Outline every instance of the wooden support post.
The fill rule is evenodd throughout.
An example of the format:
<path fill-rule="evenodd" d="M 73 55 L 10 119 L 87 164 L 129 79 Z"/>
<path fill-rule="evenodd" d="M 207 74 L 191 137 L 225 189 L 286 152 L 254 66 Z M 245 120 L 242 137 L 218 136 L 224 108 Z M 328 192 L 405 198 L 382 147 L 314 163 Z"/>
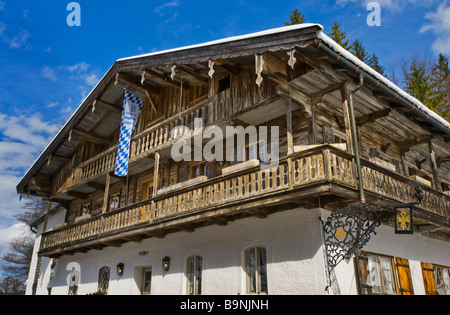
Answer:
<path fill-rule="evenodd" d="M 428 142 L 429 151 L 432 170 L 433 176 L 433 181 L 434 189 L 440 191 L 442 191 L 442 187 L 439 175 L 438 170 L 434 148 L 432 141 L 432 139 L 431 138 Z"/>
<path fill-rule="evenodd" d="M 42 234 L 43 234 L 47 231 L 47 227 L 48 221 L 49 213 L 51 209 L 52 202 L 49 199 L 48 204 L 45 216 L 43 228 Z"/>
<path fill-rule="evenodd" d="M 316 111 L 317 103 L 312 103 L 311 109 L 312 113 L 311 118 L 311 124 L 310 128 L 311 132 L 311 143 L 309 144 L 317 144 L 317 126 L 316 115 Z"/>
<path fill-rule="evenodd" d="M 294 153 L 293 134 L 292 118 L 291 101 L 290 97 L 286 97 L 285 99 L 286 105 L 286 114 L 287 134 L 287 142 L 288 150 L 287 155 L 290 155 Z"/>
<path fill-rule="evenodd" d="M 343 104 L 344 120 L 345 126 L 345 130 L 347 146 L 347 150 L 349 153 L 353 153 L 353 143 L 352 139 L 351 122 L 348 104 L 348 94 L 346 85 L 345 83 L 341 89 L 341 93 Z"/>
<path fill-rule="evenodd" d="M 109 198 L 109 194 L 110 184 L 111 176 L 108 172 L 106 175 L 106 179 L 105 190 L 103 204 L 103 209 L 102 213 L 104 214 L 106 213 L 108 209 Z"/>
<path fill-rule="evenodd" d="M 153 197 L 156 197 L 157 195 L 158 185 L 159 171 L 160 153 L 156 151 L 155 156 L 154 174 L 153 187 Z"/>

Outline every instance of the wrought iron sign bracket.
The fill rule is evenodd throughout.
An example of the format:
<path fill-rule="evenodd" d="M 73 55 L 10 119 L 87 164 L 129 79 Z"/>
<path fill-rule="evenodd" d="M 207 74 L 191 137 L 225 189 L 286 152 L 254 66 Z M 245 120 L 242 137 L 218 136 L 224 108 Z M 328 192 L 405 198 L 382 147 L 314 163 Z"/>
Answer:
<path fill-rule="evenodd" d="M 418 201 L 417 203 L 403 203 L 391 204 L 384 206 L 364 203 L 348 206 L 333 212 L 325 222 L 320 218 L 323 228 L 326 258 L 326 262 L 328 274 L 328 285 L 326 291 L 331 285 L 331 275 L 336 266 L 344 259 L 350 259 L 355 252 L 362 249 L 376 233 L 376 228 L 380 226 L 382 219 L 386 219 L 394 216 L 396 234 L 413 234 L 413 206 L 419 204 L 422 200 L 424 196 L 422 189 L 418 185 L 415 196 Z"/>

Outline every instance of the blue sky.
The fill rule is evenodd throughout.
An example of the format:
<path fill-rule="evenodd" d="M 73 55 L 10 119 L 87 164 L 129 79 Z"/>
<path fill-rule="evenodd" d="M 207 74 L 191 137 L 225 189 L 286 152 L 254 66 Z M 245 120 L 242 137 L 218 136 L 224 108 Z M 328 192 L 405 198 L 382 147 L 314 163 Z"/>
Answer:
<path fill-rule="evenodd" d="M 19 196 L 15 192 L 16 185 L 58 130 L 72 114 L 90 91 L 117 59 L 140 54 L 199 43 L 283 26 L 291 11 L 296 8 L 302 11 L 308 22 L 322 24 L 328 34 L 334 21 L 338 21 L 351 40 L 360 39 L 369 52 L 375 52 L 379 57 L 381 64 L 388 69 L 399 60 L 417 52 L 434 57 L 440 52 L 450 56 L 450 0 L 380 0 L 382 25 L 378 27 L 369 27 L 366 22 L 368 1 L 342 0 L 267 1 L 231 0 L 220 2 L 198 0 L 118 1 L 94 0 L 79 0 L 81 11 L 81 27 L 69 27 L 66 22 L 68 0 L 0 0 L 0 256 L 5 247 L 4 243 L 9 237 L 23 233 L 27 228 L 17 223 L 12 216 L 20 210 Z"/>

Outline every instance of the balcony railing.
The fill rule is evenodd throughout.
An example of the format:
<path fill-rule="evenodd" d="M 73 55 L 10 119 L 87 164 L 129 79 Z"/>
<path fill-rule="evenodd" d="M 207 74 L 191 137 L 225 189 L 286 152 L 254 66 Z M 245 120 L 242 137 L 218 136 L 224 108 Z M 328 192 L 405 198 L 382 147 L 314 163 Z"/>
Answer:
<path fill-rule="evenodd" d="M 212 210 L 225 209 L 234 205 L 245 203 L 305 189 L 319 185 L 333 183 L 353 191 L 357 191 L 357 183 L 353 160 L 353 155 L 328 145 L 323 145 L 297 153 L 281 160 L 277 169 L 266 169 L 259 165 L 232 174 L 224 175 L 180 189 L 175 189 L 150 199 L 64 228 L 44 233 L 41 245 L 41 250 L 45 251 L 79 242 L 97 240 L 104 236 L 116 235 L 125 230 L 141 229 L 152 224 L 156 224 L 202 212 Z M 382 199 L 401 202 L 414 202 L 414 188 L 419 184 L 407 178 L 367 161 L 362 161 L 363 180 L 364 190 Z M 444 194 L 423 186 L 425 193 L 425 200 L 417 207 L 425 212 L 443 219 L 449 218 L 447 212 L 450 207 L 450 198 Z"/>

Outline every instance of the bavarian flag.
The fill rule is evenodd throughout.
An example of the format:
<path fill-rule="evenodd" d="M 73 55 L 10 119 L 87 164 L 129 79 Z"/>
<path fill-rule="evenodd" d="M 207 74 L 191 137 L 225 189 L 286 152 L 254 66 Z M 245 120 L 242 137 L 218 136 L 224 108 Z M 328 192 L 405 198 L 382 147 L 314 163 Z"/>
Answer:
<path fill-rule="evenodd" d="M 143 106 L 143 100 L 136 96 L 132 93 L 128 91 L 125 91 L 124 103 L 123 108 L 121 123 L 121 128 L 119 142 L 116 165 L 115 172 L 117 176 L 123 177 L 127 176 L 128 172 L 128 164 L 129 160 L 130 148 L 131 136 L 138 120 L 141 111 Z"/>

